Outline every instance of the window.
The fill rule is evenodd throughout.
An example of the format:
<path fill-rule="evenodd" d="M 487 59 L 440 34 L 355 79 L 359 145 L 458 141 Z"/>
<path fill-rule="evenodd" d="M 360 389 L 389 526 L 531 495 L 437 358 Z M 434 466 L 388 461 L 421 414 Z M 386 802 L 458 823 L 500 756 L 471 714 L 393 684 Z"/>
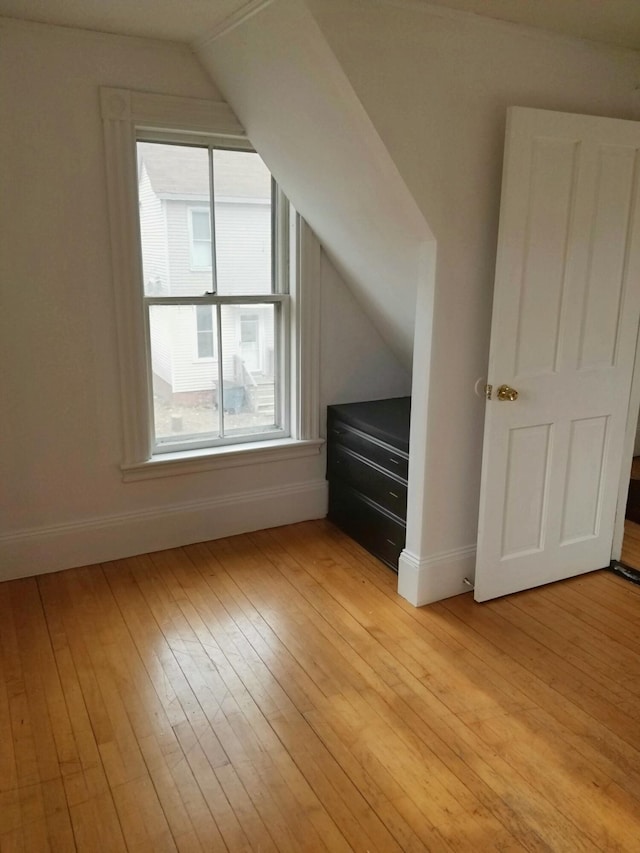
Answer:
<path fill-rule="evenodd" d="M 214 333 L 214 316 L 211 307 L 206 306 L 196 306 L 196 333 L 197 355 L 197 359 L 213 359 L 217 350 Z"/>
<path fill-rule="evenodd" d="M 205 209 L 200 209 L 192 208 L 189 210 L 191 227 L 190 232 L 190 247 L 191 265 L 192 269 L 210 269 L 212 265 L 211 222 L 209 210 Z"/>
<path fill-rule="evenodd" d="M 284 402 L 288 397 L 289 366 L 283 355 L 289 350 L 288 204 L 257 152 L 213 139 L 208 145 L 158 141 L 158 133 L 149 141 L 141 131 L 136 144 L 140 193 L 140 240 L 143 270 L 150 268 L 162 242 L 161 252 L 168 260 L 161 294 L 146 287 L 143 295 L 149 347 L 147 367 L 151 374 L 153 452 L 160 453 L 261 439 L 289 436 L 288 412 Z M 143 200 L 151 192 L 161 204 L 159 217 L 157 205 L 148 209 Z M 193 359 L 193 324 L 194 315 L 197 358 Z"/>
<path fill-rule="evenodd" d="M 242 358 L 248 369 L 255 371 L 259 371 L 262 362 L 261 357 L 261 351 L 259 331 L 260 329 L 260 317 L 256 315 L 241 315 L 240 320 L 240 342 Z"/>
<path fill-rule="evenodd" d="M 320 248 L 311 231 L 282 194 L 227 105 L 116 89 L 101 89 L 102 102 L 123 407 L 123 479 L 130 480 L 297 457 L 319 452 L 319 278 Z"/>

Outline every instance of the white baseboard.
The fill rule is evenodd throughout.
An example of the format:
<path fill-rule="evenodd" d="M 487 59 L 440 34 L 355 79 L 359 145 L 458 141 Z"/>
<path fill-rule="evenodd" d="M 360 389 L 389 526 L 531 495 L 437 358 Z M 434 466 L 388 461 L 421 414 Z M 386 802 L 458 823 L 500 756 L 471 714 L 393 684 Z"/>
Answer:
<path fill-rule="evenodd" d="M 416 607 L 431 603 L 469 591 L 473 588 L 475 573 L 476 545 L 443 552 L 421 559 L 406 550 L 401 553 L 399 562 L 398 593 Z"/>
<path fill-rule="evenodd" d="M 184 503 L 46 527 L 24 530 L 0 536 L 0 581 L 42 574 L 131 556 L 311 519 L 325 517 L 327 508 L 327 484 L 325 480 L 314 480 L 266 489 L 234 494 L 209 500 Z"/>

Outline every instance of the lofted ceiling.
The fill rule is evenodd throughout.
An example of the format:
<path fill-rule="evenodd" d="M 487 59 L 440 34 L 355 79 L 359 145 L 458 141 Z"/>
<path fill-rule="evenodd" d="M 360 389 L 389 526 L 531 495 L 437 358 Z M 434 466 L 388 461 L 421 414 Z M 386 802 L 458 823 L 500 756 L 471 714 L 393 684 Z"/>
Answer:
<path fill-rule="evenodd" d="M 204 36 L 220 22 L 244 7 L 252 5 L 245 0 L 0 0 L 0 15 L 31 21 L 119 34 L 191 42 Z"/>
<path fill-rule="evenodd" d="M 0 0 L 0 15 L 27 20 L 99 31 L 190 42 L 199 40 L 230 16 L 261 4 L 256 0 L 24 0 Z M 432 6 L 439 6 L 615 45 L 640 50 L 640 0 L 428 0 L 408 0 Z M 373 3 L 381 0 L 361 0 Z"/>
<path fill-rule="evenodd" d="M 432 0 L 431 5 L 447 7 L 492 18 L 628 48 L 640 50 L 640 0 Z"/>

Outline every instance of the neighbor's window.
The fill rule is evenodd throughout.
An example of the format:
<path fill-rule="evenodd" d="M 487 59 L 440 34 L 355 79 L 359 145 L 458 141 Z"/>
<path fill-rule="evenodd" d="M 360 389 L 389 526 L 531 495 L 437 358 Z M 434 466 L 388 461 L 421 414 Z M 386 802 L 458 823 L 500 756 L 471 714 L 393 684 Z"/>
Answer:
<path fill-rule="evenodd" d="M 197 341 L 197 357 L 200 359 L 213 359 L 216 354 L 217 350 L 215 339 L 215 316 L 214 309 L 208 305 L 200 305 L 195 308 L 196 315 Z"/>
<path fill-rule="evenodd" d="M 150 402 L 154 453 L 281 437 L 288 434 L 285 409 L 288 347 L 287 228 L 282 226 L 284 201 L 262 159 L 254 151 L 137 140 L 139 187 L 139 207 Z"/>
<path fill-rule="evenodd" d="M 197 209 L 193 208 L 190 210 L 191 226 L 190 246 L 191 258 L 191 265 L 193 269 L 211 269 L 212 263 L 211 222 L 210 213 L 208 209 Z"/>

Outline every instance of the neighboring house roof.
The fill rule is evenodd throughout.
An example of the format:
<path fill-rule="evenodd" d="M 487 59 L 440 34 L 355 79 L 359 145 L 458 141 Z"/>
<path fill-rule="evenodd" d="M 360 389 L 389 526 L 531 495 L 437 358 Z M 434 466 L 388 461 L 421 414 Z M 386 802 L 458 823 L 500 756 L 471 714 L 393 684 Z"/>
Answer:
<path fill-rule="evenodd" d="M 140 142 L 138 146 L 139 167 L 143 163 L 155 194 L 161 197 L 179 199 L 190 198 L 207 198 L 209 194 L 209 182 L 204 149 L 195 147 Z M 270 174 L 258 155 L 235 151 L 215 150 L 214 155 L 214 180 L 216 197 L 270 201 Z"/>

